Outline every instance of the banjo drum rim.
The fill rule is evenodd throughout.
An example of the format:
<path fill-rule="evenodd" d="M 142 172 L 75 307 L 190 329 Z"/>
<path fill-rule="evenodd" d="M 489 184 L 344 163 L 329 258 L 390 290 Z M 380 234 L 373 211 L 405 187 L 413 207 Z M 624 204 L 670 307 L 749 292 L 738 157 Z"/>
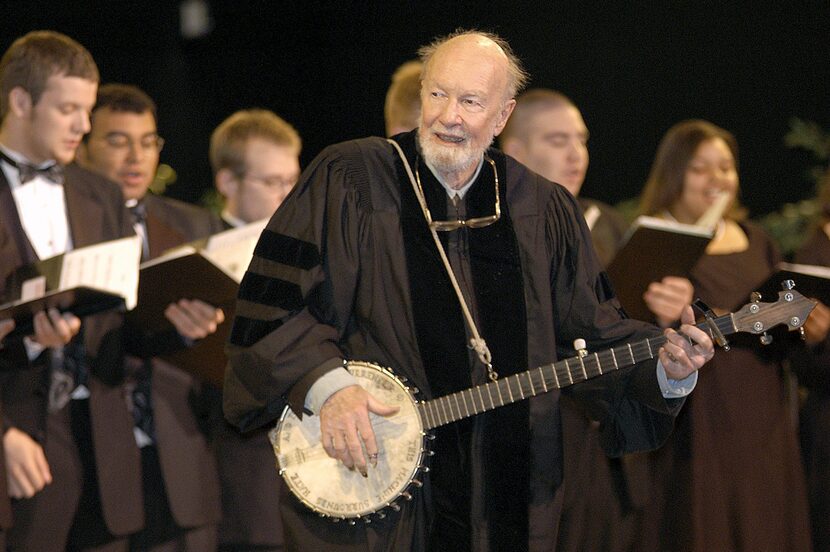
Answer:
<path fill-rule="evenodd" d="M 276 425 L 269 433 L 269 439 L 276 457 L 276 466 L 280 475 L 293 496 L 307 508 L 323 517 L 336 521 L 367 519 L 373 515 L 385 516 L 383 512 L 386 508 L 401 509 L 396 507 L 397 501 L 403 497 L 408 501 L 413 498 L 410 492 L 419 472 L 428 472 L 429 468 L 423 465 L 424 458 L 428 456 L 428 445 L 429 437 L 424 429 L 424 425 L 417 406 L 420 402 L 414 395 L 412 390 L 405 385 L 404 381 L 387 368 L 375 363 L 356 360 L 345 361 L 345 366 L 348 370 L 353 367 L 366 368 L 376 371 L 387 377 L 404 392 L 404 396 L 409 400 L 415 412 L 421 443 L 412 468 L 405 481 L 387 502 L 356 513 L 335 512 L 322 508 L 308 500 L 298 492 L 288 476 L 286 469 L 280 465 L 280 456 L 279 437 L 286 419 L 292 417 L 302 423 L 289 407 L 285 407 Z M 316 419 L 317 415 L 310 415 Z"/>

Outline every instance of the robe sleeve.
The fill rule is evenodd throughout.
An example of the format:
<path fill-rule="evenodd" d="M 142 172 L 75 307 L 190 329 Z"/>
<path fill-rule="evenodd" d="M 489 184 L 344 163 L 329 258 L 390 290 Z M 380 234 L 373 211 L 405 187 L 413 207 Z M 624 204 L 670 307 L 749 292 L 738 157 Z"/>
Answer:
<path fill-rule="evenodd" d="M 556 350 L 560 359 L 575 356 L 572 344 L 575 339 L 584 338 L 590 353 L 660 335 L 660 330 L 653 325 L 627 318 L 614 294 L 611 284 L 592 247 L 590 233 L 573 197 L 558 188 L 548 206 L 548 241 L 553 250 L 550 278 L 554 304 L 554 320 L 558 341 Z M 588 416 L 600 422 L 601 442 L 607 454 L 617 456 L 629 452 L 656 448 L 667 438 L 673 427 L 673 420 L 685 400 L 663 398 L 656 377 L 656 358 L 587 381 L 568 388 L 565 392 L 582 404 Z"/>
<path fill-rule="evenodd" d="M 360 233 L 366 216 L 361 211 L 360 195 L 350 183 L 363 176 L 361 167 L 344 161 L 335 148 L 327 148 L 305 172 L 300 182 L 273 216 L 260 238 L 251 263 L 240 285 L 235 317 L 227 349 L 229 364 L 226 372 L 223 403 L 226 418 L 242 430 L 249 430 L 274 421 L 288 404 L 301 417 L 305 393 L 317 377 L 342 364 L 343 355 L 338 345 L 349 325 L 359 268 Z"/>

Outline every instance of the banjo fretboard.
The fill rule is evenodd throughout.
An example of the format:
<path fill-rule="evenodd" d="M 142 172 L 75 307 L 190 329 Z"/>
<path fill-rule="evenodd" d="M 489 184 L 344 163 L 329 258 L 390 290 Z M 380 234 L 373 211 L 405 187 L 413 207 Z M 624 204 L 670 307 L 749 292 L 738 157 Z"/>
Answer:
<path fill-rule="evenodd" d="M 542 366 L 434 399 L 418 403 L 418 409 L 424 428 L 428 430 L 545 393 L 571 385 L 654 358 L 667 338 L 661 335 L 634 343 L 607 349 L 603 351 L 570 358 Z M 723 336 L 736 333 L 732 313 L 713 319 Z M 711 334 L 707 324 L 701 323 L 697 327 Z"/>

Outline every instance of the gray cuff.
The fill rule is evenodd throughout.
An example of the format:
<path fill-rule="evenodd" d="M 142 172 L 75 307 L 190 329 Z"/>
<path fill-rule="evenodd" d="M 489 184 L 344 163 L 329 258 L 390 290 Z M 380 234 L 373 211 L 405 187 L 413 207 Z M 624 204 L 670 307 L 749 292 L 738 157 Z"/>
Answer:
<path fill-rule="evenodd" d="M 319 414 L 320 409 L 329 397 L 336 392 L 346 387 L 358 384 L 358 380 L 344 368 L 337 368 L 328 372 L 319 378 L 311 387 L 307 393 L 304 404 L 305 408 L 315 414 Z"/>
<path fill-rule="evenodd" d="M 35 360 L 42 352 L 46 350 L 46 347 L 36 342 L 32 337 L 26 336 L 23 341 L 28 358 L 30 362 Z M 62 352 L 62 347 L 55 350 L 60 349 Z"/>
<path fill-rule="evenodd" d="M 698 376 L 697 370 L 689 376 L 681 380 L 674 380 L 668 378 L 661 361 L 658 360 L 656 370 L 659 387 L 664 398 L 668 399 L 681 398 L 690 394 L 697 384 Z"/>

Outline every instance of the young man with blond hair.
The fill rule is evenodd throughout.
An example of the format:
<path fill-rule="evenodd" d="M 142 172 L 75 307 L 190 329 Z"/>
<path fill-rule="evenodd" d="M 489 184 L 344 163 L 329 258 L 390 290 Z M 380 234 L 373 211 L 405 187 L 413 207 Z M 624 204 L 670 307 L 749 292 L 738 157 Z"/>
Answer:
<path fill-rule="evenodd" d="M 210 143 L 210 159 L 214 174 L 215 186 L 225 200 L 222 218 L 229 226 L 236 226 L 270 217 L 279 206 L 297 182 L 300 173 L 299 156 L 303 144 L 295 128 L 271 111 L 259 109 L 237 111 L 220 124 L 213 132 Z"/>

